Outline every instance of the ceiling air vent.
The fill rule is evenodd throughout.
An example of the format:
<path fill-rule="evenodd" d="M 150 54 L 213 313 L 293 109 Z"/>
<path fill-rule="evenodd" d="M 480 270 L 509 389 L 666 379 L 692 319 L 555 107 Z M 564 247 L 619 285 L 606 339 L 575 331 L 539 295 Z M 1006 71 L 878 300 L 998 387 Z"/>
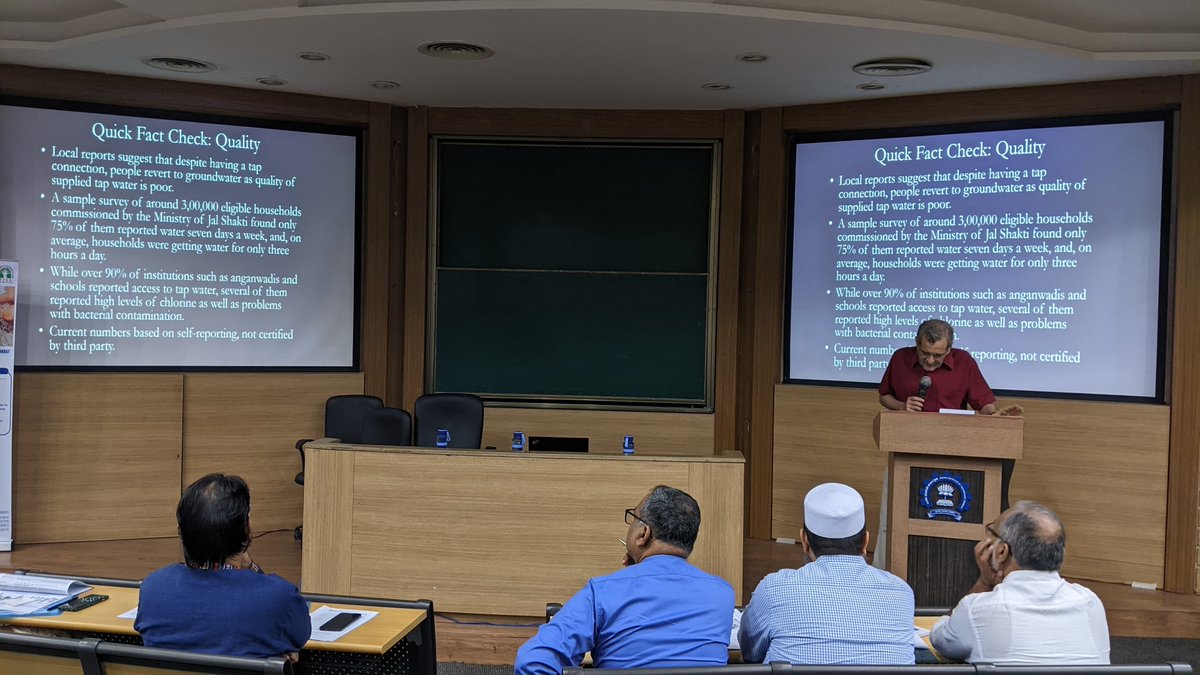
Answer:
<path fill-rule="evenodd" d="M 858 64 L 853 67 L 853 71 L 859 74 L 871 77 L 888 77 L 914 75 L 929 72 L 932 68 L 931 64 L 923 60 L 908 58 L 889 58 L 869 61 Z"/>
<path fill-rule="evenodd" d="M 422 44 L 417 50 L 430 57 L 454 60 L 479 60 L 494 56 L 494 50 L 485 46 L 468 42 L 452 41 L 439 41 Z"/>
<path fill-rule="evenodd" d="M 144 58 L 143 63 L 152 67 L 173 72 L 195 74 L 211 72 L 216 69 L 214 65 L 198 60 L 183 58 L 165 57 Z"/>

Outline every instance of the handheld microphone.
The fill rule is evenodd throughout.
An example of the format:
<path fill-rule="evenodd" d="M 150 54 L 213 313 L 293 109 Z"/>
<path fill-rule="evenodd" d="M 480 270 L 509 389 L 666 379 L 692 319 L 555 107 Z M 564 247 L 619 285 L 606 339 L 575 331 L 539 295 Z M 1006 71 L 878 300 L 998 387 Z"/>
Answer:
<path fill-rule="evenodd" d="M 932 384 L 932 379 L 928 376 L 924 376 L 920 379 L 917 396 L 921 398 L 925 397 L 928 390 Z"/>

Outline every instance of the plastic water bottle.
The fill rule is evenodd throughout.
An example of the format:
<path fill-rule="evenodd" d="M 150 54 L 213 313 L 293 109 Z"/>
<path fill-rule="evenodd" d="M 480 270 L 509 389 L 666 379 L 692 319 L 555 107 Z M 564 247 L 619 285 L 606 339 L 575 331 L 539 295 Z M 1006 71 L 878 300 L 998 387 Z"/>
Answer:
<path fill-rule="evenodd" d="M 625 435 L 624 438 L 622 447 L 623 455 L 628 456 L 633 455 L 635 452 L 634 435 Z"/>
<path fill-rule="evenodd" d="M 436 446 L 439 448 L 444 448 L 448 447 L 451 440 L 450 432 L 446 429 L 438 429 L 436 437 Z"/>
<path fill-rule="evenodd" d="M 512 452 L 523 452 L 525 449 L 526 440 L 524 432 L 518 431 L 513 433 L 512 446 Z"/>

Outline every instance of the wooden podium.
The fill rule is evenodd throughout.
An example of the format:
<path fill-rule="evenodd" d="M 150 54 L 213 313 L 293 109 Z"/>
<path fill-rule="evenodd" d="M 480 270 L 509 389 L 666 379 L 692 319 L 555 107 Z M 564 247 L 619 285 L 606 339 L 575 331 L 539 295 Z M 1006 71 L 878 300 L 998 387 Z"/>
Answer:
<path fill-rule="evenodd" d="M 984 535 L 984 526 L 996 518 L 1001 510 L 1001 460 L 1022 458 L 1023 418 L 1013 417 L 884 411 L 875 418 L 874 435 L 878 449 L 889 453 L 888 542 L 888 570 L 907 581 L 913 587 L 917 606 L 953 606 L 978 577 L 973 548 Z"/>

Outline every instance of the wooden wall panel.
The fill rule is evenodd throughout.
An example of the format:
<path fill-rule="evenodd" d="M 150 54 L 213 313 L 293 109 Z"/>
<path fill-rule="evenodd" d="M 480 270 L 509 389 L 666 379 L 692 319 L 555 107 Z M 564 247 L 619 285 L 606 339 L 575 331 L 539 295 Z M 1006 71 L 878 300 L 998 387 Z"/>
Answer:
<path fill-rule="evenodd" d="M 740 111 L 727 111 L 725 115 L 725 129 L 721 149 L 721 171 L 719 215 L 717 238 L 717 281 L 714 311 L 716 324 L 715 339 L 715 358 L 713 375 L 715 382 L 714 400 L 715 450 L 719 453 L 736 451 L 738 430 L 738 356 L 739 296 L 741 249 L 741 224 L 745 129 L 745 114 Z"/>
<path fill-rule="evenodd" d="M 363 394 L 363 375 L 359 373 L 246 373 L 194 373 L 186 375 L 183 402 L 183 456 L 182 475 L 177 474 L 174 483 L 175 494 L 169 513 L 173 521 L 174 505 L 181 490 L 197 478 L 212 472 L 232 473 L 243 477 L 250 487 L 253 505 L 253 527 L 259 532 L 276 529 L 291 529 L 302 523 L 303 489 L 293 481 L 300 468 L 299 455 L 294 446 L 298 439 L 323 437 L 324 401 L 334 394 Z"/>
<path fill-rule="evenodd" d="M 620 454 L 624 435 L 635 435 L 636 454 L 643 455 L 708 456 L 721 453 L 722 448 L 714 448 L 714 418 L 713 414 L 623 411 L 488 407 L 485 411 L 483 445 L 510 451 L 513 431 L 523 431 L 527 435 L 581 437 L 589 437 L 589 452 L 599 454 Z"/>
<path fill-rule="evenodd" d="M 359 362 L 364 375 L 364 392 L 383 398 L 387 395 L 389 336 L 390 259 L 393 210 L 392 152 L 393 140 L 391 105 L 371 104 L 371 124 L 365 146 L 365 208 L 362 239 L 364 243 L 359 252 L 361 273 Z"/>
<path fill-rule="evenodd" d="M 1200 590 L 1200 518 L 1198 502 L 1200 491 L 1200 415 L 1195 414 L 1200 408 L 1200 262 L 1200 75 L 1184 78 L 1180 117 L 1177 163 L 1179 185 L 1175 237 L 1175 263 L 1173 327 L 1170 395 L 1173 408 L 1182 413 L 1172 419 L 1169 503 L 1167 515 L 1167 531 L 1171 541 L 1180 543 L 1167 549 L 1166 589 L 1180 592 Z"/>
<path fill-rule="evenodd" d="M 557 138 L 674 139 L 717 139 L 723 136 L 725 120 L 722 111 L 573 110 L 468 108 L 430 108 L 428 119 L 428 133 L 435 135 L 470 135 Z"/>
<path fill-rule="evenodd" d="M 178 374 L 78 374 L 20 373 L 16 379 L 16 406 L 14 422 L 14 540 L 18 543 L 82 541 L 172 536 L 176 529 L 174 513 L 179 494 L 183 377 Z"/>
<path fill-rule="evenodd" d="M 1035 399 L 1019 399 L 1026 412 L 1024 458 L 1018 462 L 1011 489 L 1012 500 L 1033 499 L 1057 511 L 1068 530 L 1068 550 L 1064 574 L 1080 578 L 1123 583 L 1134 581 L 1163 583 L 1167 465 L 1170 410 L 1166 406 Z M 803 522 L 803 497 L 810 488 L 826 480 L 846 483 L 861 491 L 867 506 L 868 529 L 877 529 L 885 456 L 875 448 L 871 435 L 871 419 L 880 410 L 874 390 L 778 384 L 776 391 L 775 463 L 773 536 L 797 537 Z"/>

